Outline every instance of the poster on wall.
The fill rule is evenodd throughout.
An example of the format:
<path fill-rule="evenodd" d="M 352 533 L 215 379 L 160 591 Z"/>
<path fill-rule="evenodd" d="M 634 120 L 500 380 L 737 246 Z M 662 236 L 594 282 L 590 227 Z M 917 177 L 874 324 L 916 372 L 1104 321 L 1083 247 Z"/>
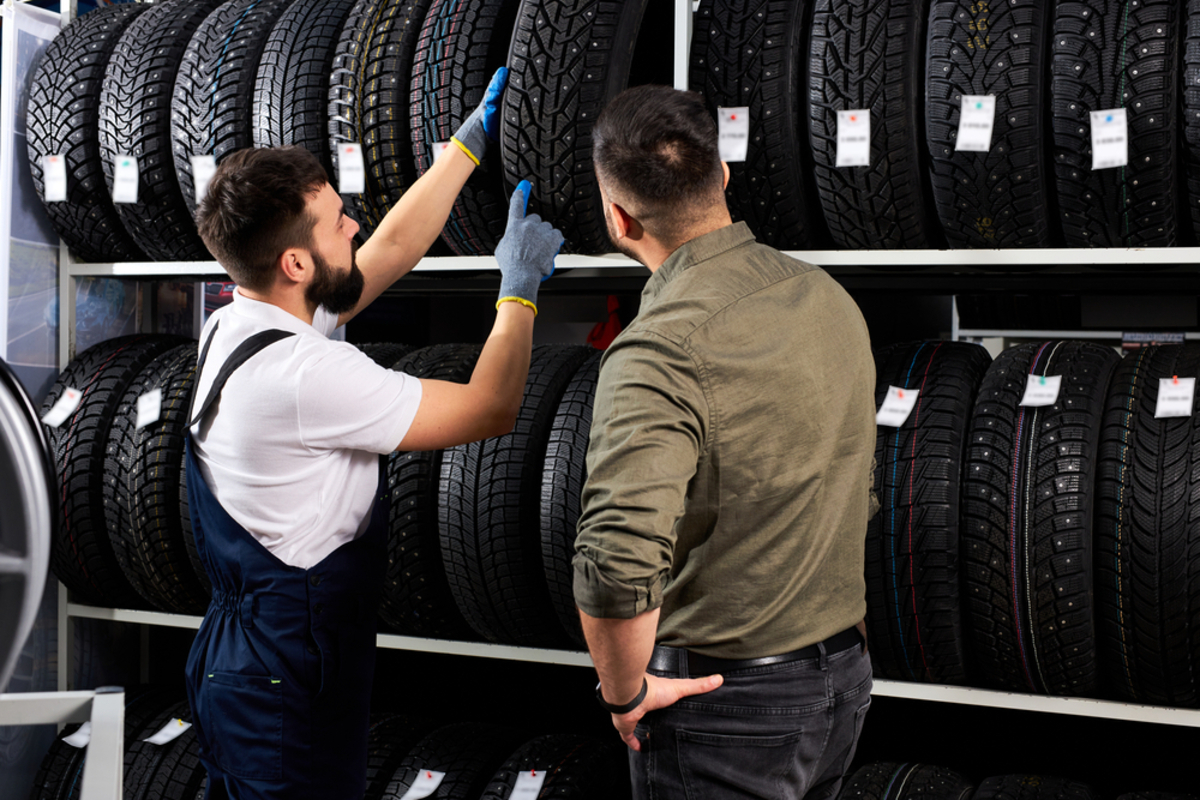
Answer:
<path fill-rule="evenodd" d="M 58 310 L 57 305 L 58 237 L 46 215 L 35 190 L 27 158 L 25 123 L 29 78 L 39 56 L 59 30 L 58 14 L 25 5 L 2 8 L 3 48 L 0 52 L 0 200 L 0 356 L 7 361 L 37 402 L 44 396 L 57 374 Z"/>

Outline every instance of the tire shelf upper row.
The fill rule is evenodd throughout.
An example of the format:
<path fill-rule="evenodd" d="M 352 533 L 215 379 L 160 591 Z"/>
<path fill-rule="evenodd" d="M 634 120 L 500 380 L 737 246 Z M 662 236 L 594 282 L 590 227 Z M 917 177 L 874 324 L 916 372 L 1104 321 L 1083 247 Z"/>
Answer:
<path fill-rule="evenodd" d="M 1200 710 L 1142 705 L 1092 699 L 1021 694 L 1002 691 L 877 679 L 874 683 L 873 696 L 951 703 L 966 705 L 1189 727 L 1200 727 Z M 544 649 L 475 642 L 418 638 L 382 633 L 377 636 L 377 646 L 381 648 L 585 667 L 592 667 L 592 660 L 586 652 Z M 191 629 L 199 628 L 202 617 L 159 612 L 95 607 L 71 603 L 67 607 L 67 616 L 72 617 Z"/>

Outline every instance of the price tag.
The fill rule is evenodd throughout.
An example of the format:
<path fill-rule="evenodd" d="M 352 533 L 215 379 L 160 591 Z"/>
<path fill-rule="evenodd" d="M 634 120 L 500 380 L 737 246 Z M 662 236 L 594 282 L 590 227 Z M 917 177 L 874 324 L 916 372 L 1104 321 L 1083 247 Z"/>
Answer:
<path fill-rule="evenodd" d="M 960 118 L 955 147 L 956 151 L 975 152 L 986 152 L 990 150 L 995 118 L 996 100 L 994 95 L 979 96 L 963 95 L 961 103 Z"/>
<path fill-rule="evenodd" d="M 159 420 L 161 415 L 162 391 L 159 387 L 139 396 L 137 403 L 136 429 L 140 429 Z"/>
<path fill-rule="evenodd" d="M 165 726 L 152 736 L 141 741 L 156 745 L 164 745 L 174 740 L 192 727 L 192 724 L 177 718 L 167 723 Z"/>
<path fill-rule="evenodd" d="M 119 154 L 115 159 L 112 197 L 114 203 L 138 203 L 139 176 L 137 159 L 133 156 Z"/>
<path fill-rule="evenodd" d="M 84 722 L 76 732 L 62 739 L 63 742 L 73 747 L 81 749 L 87 747 L 90 742 L 91 730 L 90 720 L 89 722 Z"/>
<path fill-rule="evenodd" d="M 750 115 L 748 107 L 718 107 L 718 121 L 719 135 L 718 142 L 720 159 L 726 162 L 745 162 L 748 148 Z"/>
<path fill-rule="evenodd" d="M 1126 110 L 1122 108 L 1091 112 L 1091 138 L 1093 153 L 1093 170 L 1126 166 L 1128 162 L 1128 131 Z"/>
<path fill-rule="evenodd" d="M 339 194 L 361 194 L 365 192 L 365 169 L 361 145 L 357 143 L 348 143 L 339 145 L 338 156 L 339 186 Z"/>
<path fill-rule="evenodd" d="M 43 157 L 43 168 L 44 202 L 63 202 L 67 200 L 67 183 L 66 160 L 65 155 L 49 155 Z"/>
<path fill-rule="evenodd" d="M 1025 392 L 1019 405 L 1029 407 L 1040 407 L 1053 405 L 1057 401 L 1061 383 L 1061 376 L 1041 376 L 1030 374 L 1027 378 L 1027 384 Z"/>
<path fill-rule="evenodd" d="M 545 770 L 532 770 L 518 773 L 514 787 L 507 800 L 536 800 L 544 783 L 546 775 Z"/>
<path fill-rule="evenodd" d="M 445 142 L 435 142 L 431 145 L 432 155 L 435 162 L 439 159 L 451 143 L 447 141 Z"/>
<path fill-rule="evenodd" d="M 416 780 L 400 800 L 418 800 L 431 796 L 439 787 L 445 776 L 444 772 L 421 770 Z"/>
<path fill-rule="evenodd" d="M 82 393 L 78 389 L 68 387 L 63 394 L 50 410 L 42 418 L 42 422 L 53 429 L 62 425 L 67 419 L 78 407 L 81 401 Z"/>
<path fill-rule="evenodd" d="M 195 200 L 198 206 L 207 194 L 208 186 L 217 168 L 215 157 L 211 155 L 192 155 L 191 160 L 192 174 L 195 193 Z"/>
<path fill-rule="evenodd" d="M 836 167 L 853 167 L 868 166 L 870 162 L 870 109 L 838 111 Z"/>
<path fill-rule="evenodd" d="M 905 389 L 889 385 L 888 394 L 877 413 L 876 422 L 877 426 L 901 427 L 910 415 L 917 401 L 919 394 L 919 390 L 913 389 Z"/>
<path fill-rule="evenodd" d="M 1190 417 L 1193 412 L 1196 379 L 1174 376 L 1170 378 L 1162 378 L 1160 382 L 1155 414 L 1155 418 Z"/>

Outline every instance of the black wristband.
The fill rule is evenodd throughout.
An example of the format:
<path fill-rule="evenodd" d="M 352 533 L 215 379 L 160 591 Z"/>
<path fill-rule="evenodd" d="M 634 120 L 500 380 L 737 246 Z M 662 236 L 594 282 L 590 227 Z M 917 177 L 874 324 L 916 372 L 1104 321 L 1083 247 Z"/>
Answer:
<path fill-rule="evenodd" d="M 639 706 L 646 696 L 648 689 L 648 683 L 644 676 L 641 689 L 635 698 L 626 704 L 620 705 L 609 704 L 602 695 L 601 684 L 598 684 L 596 688 L 596 696 L 598 701 L 602 708 L 613 714 L 622 715 L 630 712 Z"/>

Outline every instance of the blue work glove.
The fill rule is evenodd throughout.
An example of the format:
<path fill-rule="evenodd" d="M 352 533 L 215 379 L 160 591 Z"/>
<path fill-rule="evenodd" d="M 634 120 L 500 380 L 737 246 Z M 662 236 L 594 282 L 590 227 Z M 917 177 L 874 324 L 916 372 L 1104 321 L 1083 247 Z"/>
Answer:
<path fill-rule="evenodd" d="M 537 315 L 536 299 L 539 285 L 552 275 L 555 267 L 554 260 L 564 241 L 563 234 L 536 214 L 525 216 L 532 187 L 528 181 L 522 181 L 512 194 L 506 231 L 495 252 L 502 278 L 497 308 L 504 302 L 516 302 L 531 307 Z"/>
<path fill-rule="evenodd" d="M 498 141 L 500 121 L 500 102 L 507 82 L 508 72 L 507 67 L 500 67 L 492 77 L 481 103 L 457 130 L 451 141 L 463 150 L 478 166 L 485 156 L 489 141 L 494 142 Z"/>

